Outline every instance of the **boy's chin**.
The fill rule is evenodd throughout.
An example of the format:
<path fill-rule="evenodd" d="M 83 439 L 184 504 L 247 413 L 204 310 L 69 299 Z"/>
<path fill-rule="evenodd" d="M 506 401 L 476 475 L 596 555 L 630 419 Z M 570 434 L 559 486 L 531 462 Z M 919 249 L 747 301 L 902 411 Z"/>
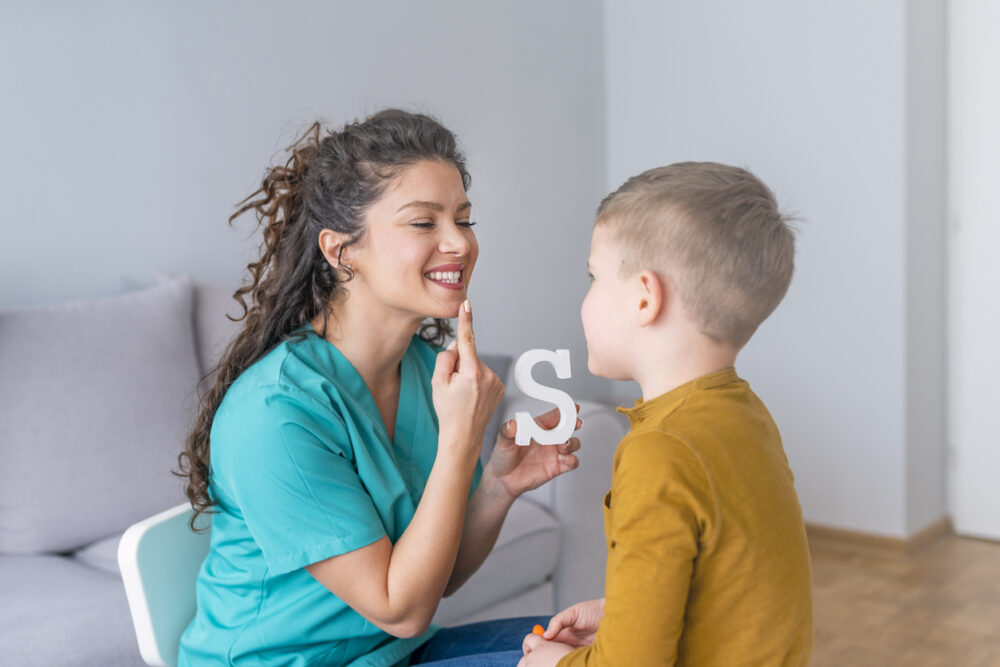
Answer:
<path fill-rule="evenodd" d="M 592 355 L 588 355 L 588 370 L 592 375 L 612 379 L 601 364 L 594 359 Z"/>
<path fill-rule="evenodd" d="M 622 370 L 606 363 L 600 363 L 592 354 L 588 354 L 588 370 L 592 375 L 618 381 L 629 381 L 634 379 Z"/>

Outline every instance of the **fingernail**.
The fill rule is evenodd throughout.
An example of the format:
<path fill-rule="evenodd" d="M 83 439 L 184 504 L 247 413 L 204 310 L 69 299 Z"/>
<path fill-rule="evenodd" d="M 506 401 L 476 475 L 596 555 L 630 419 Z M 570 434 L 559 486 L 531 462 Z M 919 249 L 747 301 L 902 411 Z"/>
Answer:
<path fill-rule="evenodd" d="M 467 298 L 462 305 L 467 313 L 471 313 L 471 306 L 470 302 Z"/>
<path fill-rule="evenodd" d="M 450 351 L 456 349 L 457 345 L 457 341 L 453 340 L 447 347 L 446 349 Z"/>
<path fill-rule="evenodd" d="M 577 420 L 576 428 L 579 429 L 583 424 L 583 420 L 579 418 Z"/>

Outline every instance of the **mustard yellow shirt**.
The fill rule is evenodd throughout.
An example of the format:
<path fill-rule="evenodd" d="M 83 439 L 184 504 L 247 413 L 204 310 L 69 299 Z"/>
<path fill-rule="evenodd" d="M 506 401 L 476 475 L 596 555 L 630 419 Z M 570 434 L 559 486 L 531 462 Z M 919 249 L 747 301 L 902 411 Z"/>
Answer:
<path fill-rule="evenodd" d="M 810 560 L 801 511 L 777 428 L 763 403 L 731 367 L 702 377 L 658 397 L 621 411 L 629 417 L 633 427 L 616 449 L 611 489 L 605 499 L 604 517 L 609 553 L 606 576 L 605 610 L 593 645 L 575 651 L 558 662 L 560 667 L 620 665 L 630 667 L 652 667 L 657 665 L 736 666 L 808 665 L 813 642 Z"/>

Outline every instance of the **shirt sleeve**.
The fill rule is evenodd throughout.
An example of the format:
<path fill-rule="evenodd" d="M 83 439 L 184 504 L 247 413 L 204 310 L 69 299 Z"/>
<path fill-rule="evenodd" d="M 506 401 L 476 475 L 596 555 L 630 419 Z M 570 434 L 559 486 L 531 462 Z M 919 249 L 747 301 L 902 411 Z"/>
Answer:
<path fill-rule="evenodd" d="M 245 396 L 234 406 L 227 406 L 227 413 L 220 426 L 225 432 L 219 451 L 215 451 L 216 431 L 213 427 L 212 474 L 220 476 L 220 485 L 231 495 L 270 569 L 276 574 L 283 574 L 316 562 L 361 548 L 380 539 L 386 532 L 372 500 L 356 471 L 351 438 L 345 425 L 336 413 L 293 388 L 280 385 Z"/>
<path fill-rule="evenodd" d="M 673 665 L 676 661 L 692 574 L 699 550 L 699 537 L 712 510 L 712 496 L 704 470 L 697 458 L 683 442 L 662 434 L 646 434 L 623 442 L 619 460 L 614 472 L 610 499 L 609 544 L 604 614 L 593 645 L 574 651 L 559 662 L 559 667 L 598 666 Z"/>

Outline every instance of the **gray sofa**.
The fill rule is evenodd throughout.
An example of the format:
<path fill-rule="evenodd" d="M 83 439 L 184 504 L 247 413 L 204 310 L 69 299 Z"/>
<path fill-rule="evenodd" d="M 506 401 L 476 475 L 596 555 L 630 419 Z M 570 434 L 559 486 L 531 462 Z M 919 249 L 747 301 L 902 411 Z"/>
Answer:
<path fill-rule="evenodd" d="M 228 290 L 176 278 L 164 278 L 153 287 L 106 299 L 0 313 L 0 628 L 0 665 L 24 666 L 83 665 L 142 665 L 115 559 L 119 536 L 128 525 L 183 501 L 181 480 L 171 474 L 196 405 L 195 388 L 235 330 L 224 314 L 238 312 Z M 610 406 L 582 401 L 582 467 L 521 498 L 511 511 L 493 553 L 471 580 L 441 605 L 435 620 L 444 625 L 512 615 L 551 613 L 569 603 L 602 595 L 605 553 L 600 500 L 609 486 L 612 451 L 627 427 Z M 509 389 L 492 428 L 518 410 L 544 408 Z M 503 375 L 510 358 L 493 356 L 488 362 Z"/>

